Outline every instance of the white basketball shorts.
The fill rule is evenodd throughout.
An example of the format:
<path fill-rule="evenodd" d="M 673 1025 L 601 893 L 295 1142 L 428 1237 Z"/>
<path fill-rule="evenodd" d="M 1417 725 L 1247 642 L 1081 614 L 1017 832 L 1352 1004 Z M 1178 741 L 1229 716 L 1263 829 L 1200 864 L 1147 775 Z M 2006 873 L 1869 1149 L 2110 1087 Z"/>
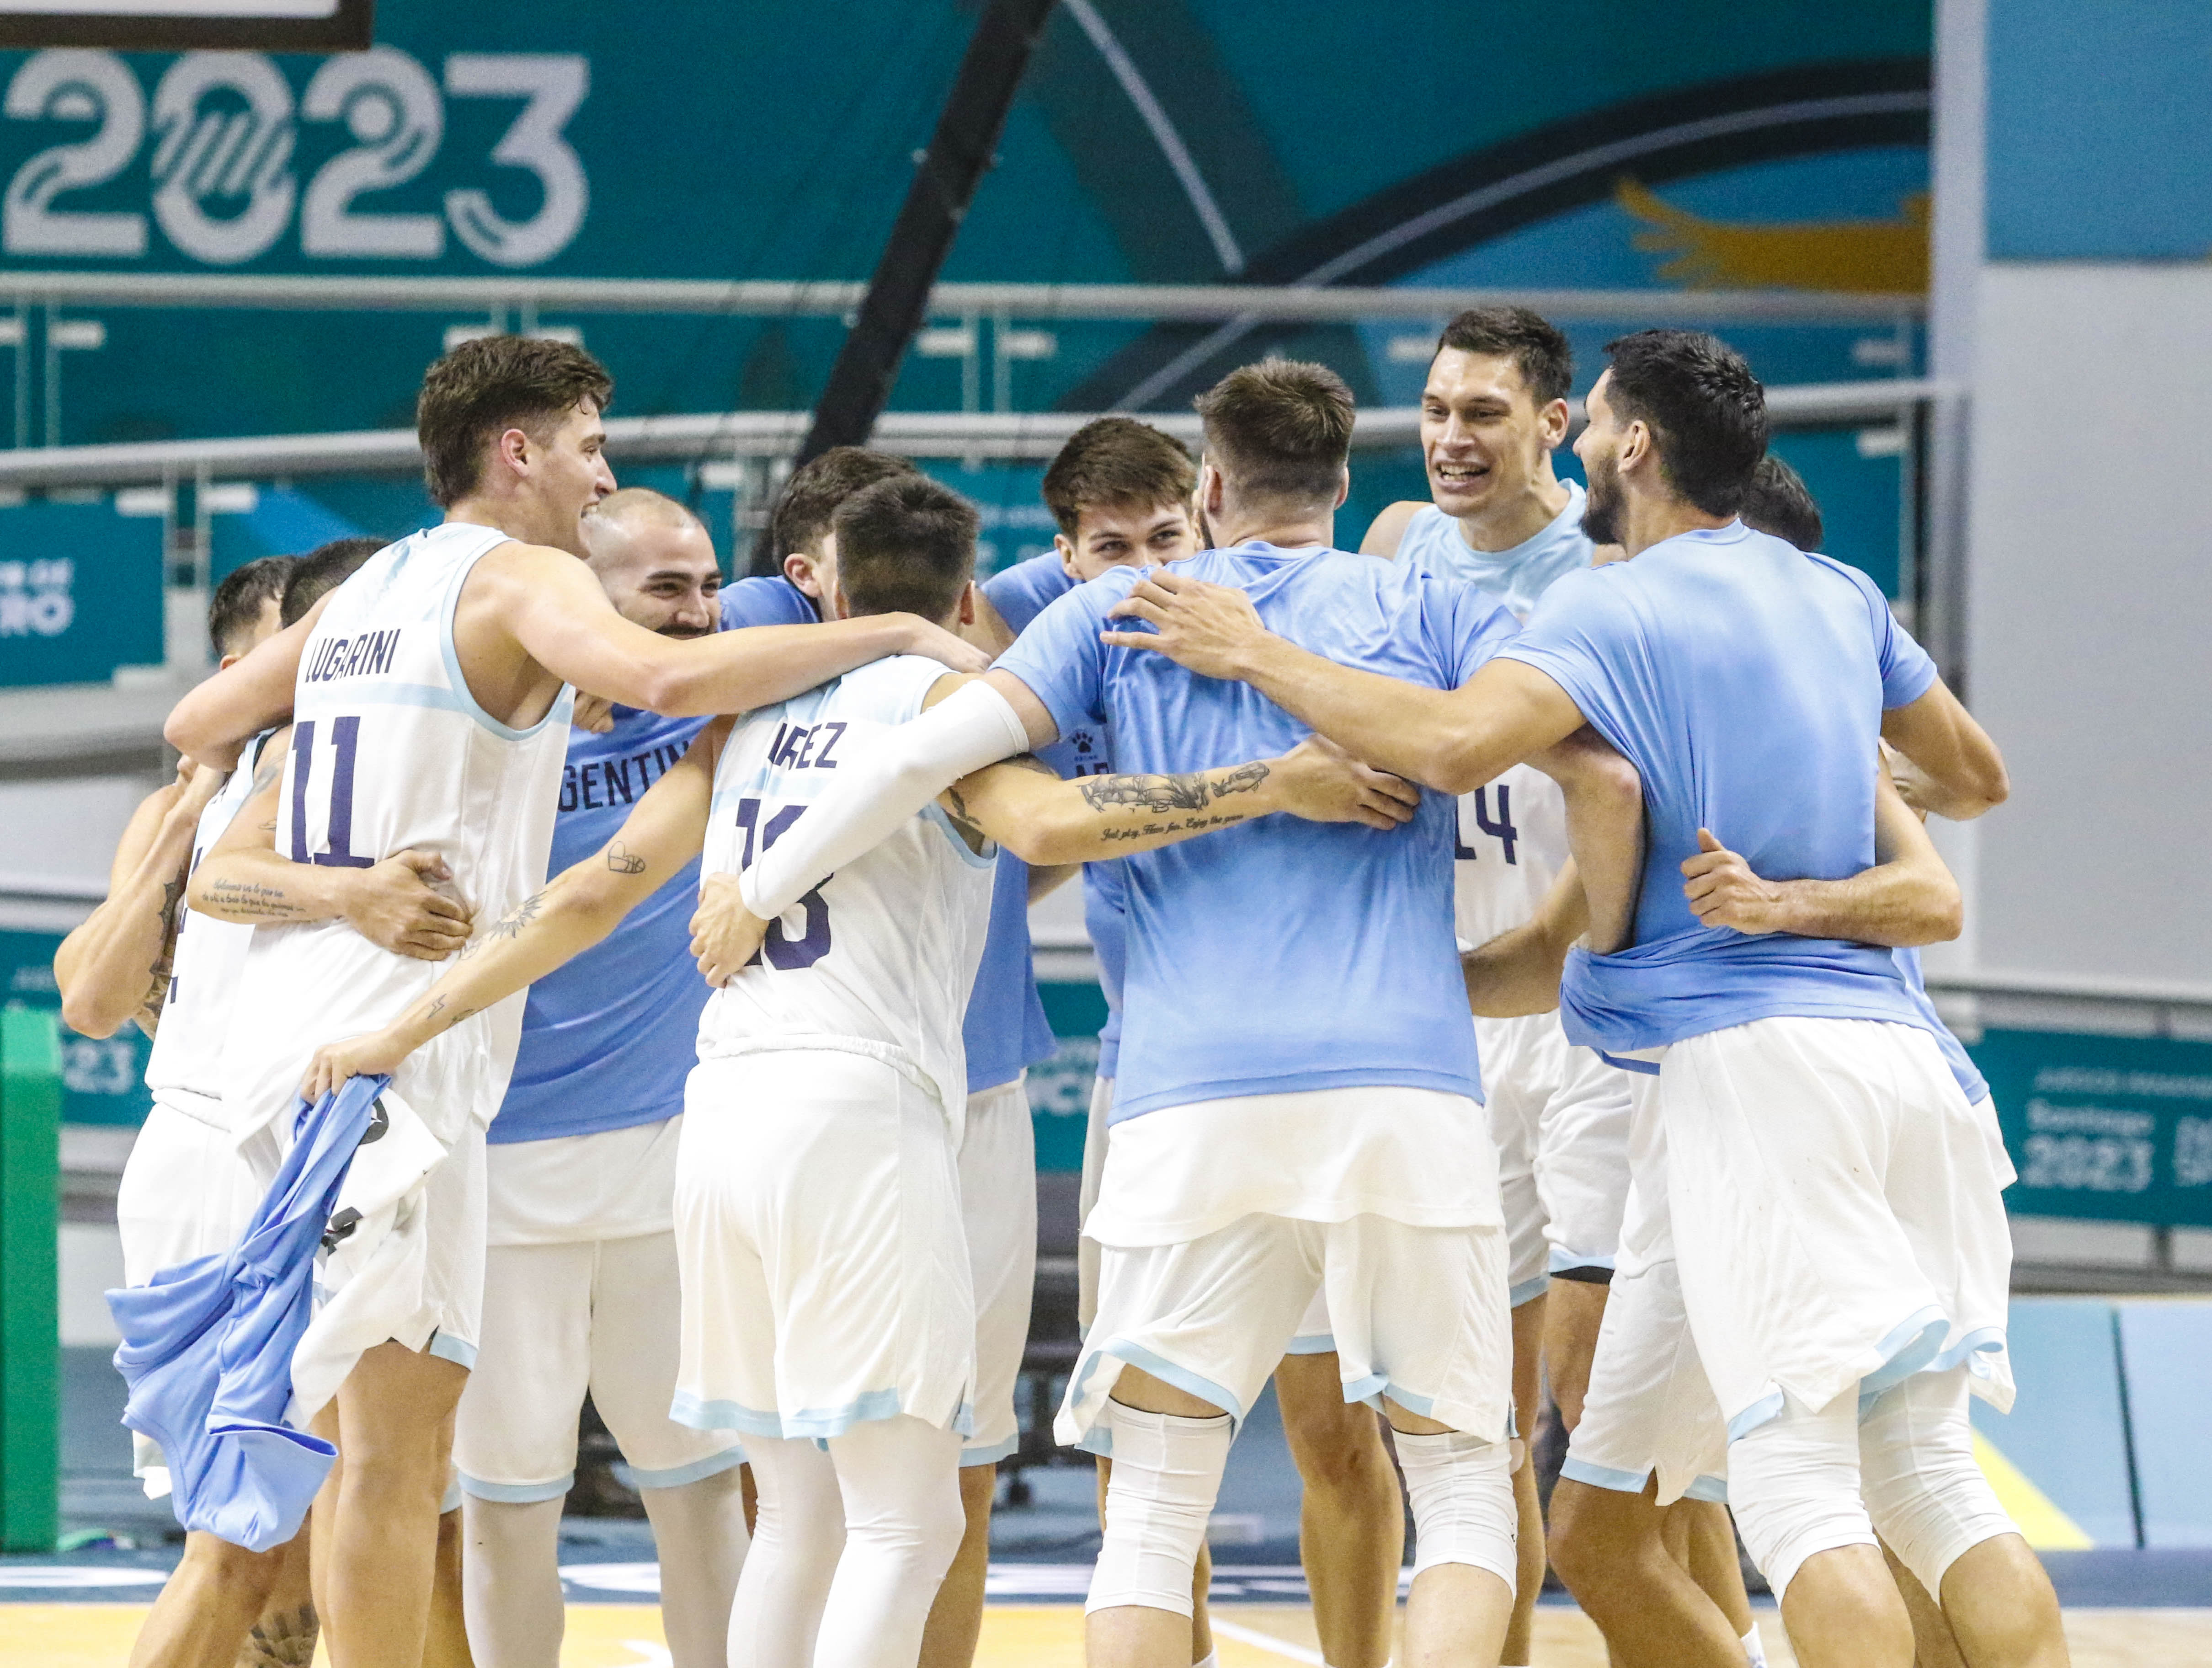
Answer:
<path fill-rule="evenodd" d="M 1500 1020 L 1477 1017 L 1474 1021 L 1490 1127 L 1498 1147 L 1500 1192 L 1509 1245 L 1510 1300 L 1516 1307 L 1544 1294 L 1548 1288 L 1550 1260 L 1545 1208 L 1540 1190 L 1538 1168 L 1540 1126 L 1562 1084 L 1567 1048 L 1555 1013 Z"/>
<path fill-rule="evenodd" d="M 975 1313 L 951 1122 L 917 1070 L 885 1048 L 856 1041 L 847 1047 L 769 1050 L 702 1062 L 689 1076 L 675 1200 L 683 1319 L 674 1418 L 695 1428 L 786 1438 L 835 1436 L 859 1423 L 904 1415 L 968 1434 L 975 1379 Z"/>
<path fill-rule="evenodd" d="M 991 1464 L 1015 1452 L 1021 1440 L 1014 1397 L 1028 1335 L 1036 1274 L 1037 1216 L 1034 1128 L 1024 1083 L 1019 1080 L 969 1095 L 957 1166 L 967 1249 L 974 1281 L 977 1332 L 973 1428 L 963 1447 L 963 1465 Z"/>
<path fill-rule="evenodd" d="M 1538 1137 L 1535 1174 L 1549 1249 L 1548 1270 L 1554 1275 L 1578 1269 L 1611 1269 L 1615 1268 L 1628 1190 L 1632 1074 L 1607 1063 L 1594 1050 L 1567 1044 L 1561 1034 L 1561 1071 L 1557 1092 L 1545 1109 Z"/>
<path fill-rule="evenodd" d="M 586 1391 L 612 1434 L 639 1488 L 680 1487 L 743 1462 L 733 1433 L 696 1430 L 671 1418 L 678 1359 L 678 1273 L 672 1220 L 681 1117 L 608 1131 L 489 1148 L 489 1233 L 483 1335 L 474 1369 L 459 1406 L 453 1452 L 465 1491 L 483 1500 L 526 1503 L 563 1496 L 574 1482 L 580 1410 Z"/>

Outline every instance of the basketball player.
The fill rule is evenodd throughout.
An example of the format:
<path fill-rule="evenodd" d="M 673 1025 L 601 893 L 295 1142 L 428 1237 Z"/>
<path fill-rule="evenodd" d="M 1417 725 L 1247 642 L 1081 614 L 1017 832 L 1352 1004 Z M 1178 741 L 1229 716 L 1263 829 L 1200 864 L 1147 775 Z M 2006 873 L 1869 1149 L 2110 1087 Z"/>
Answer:
<path fill-rule="evenodd" d="M 1023 1077 L 1028 1066 L 1053 1055 L 1057 1046 L 1036 990 L 1027 906 L 1071 872 L 1034 870 L 1002 850 L 994 870 L 991 917 L 963 1023 L 968 1094 L 958 1156 L 963 1216 L 975 1294 L 977 1373 L 972 1428 L 963 1444 L 959 1478 L 965 1526 L 961 1544 L 933 1604 L 921 1652 L 921 1668 L 965 1668 L 973 1658 L 981 1627 L 998 1463 L 1019 1446 L 1015 1392 L 1029 1330 L 1036 1245 L 1034 1131 Z M 740 580 L 725 596 L 772 586 L 798 602 L 805 620 L 829 608 L 838 575 L 834 513 L 848 497 L 879 480 L 921 477 L 907 460 L 860 447 L 838 447 L 801 466 L 784 485 L 771 518 L 770 539 L 781 556 L 783 578 Z M 972 624 L 963 634 L 991 649 L 1000 646 Z"/>
<path fill-rule="evenodd" d="M 1591 565 L 1598 553 L 1583 528 L 1583 489 L 1555 475 L 1553 454 L 1565 439 L 1573 362 L 1567 338 L 1542 317 L 1522 307 L 1484 307 L 1459 314 L 1442 331 L 1422 393 L 1422 443 L 1431 502 L 1394 503 L 1379 514 L 1362 544 L 1363 551 L 1474 585 L 1524 619 L 1554 579 Z M 1516 1428 L 1534 1435 L 1547 1372 L 1563 1409 L 1577 1411 L 1613 1258 L 1626 1180 L 1628 1091 L 1623 1073 L 1566 1043 L 1555 1013 L 1475 1020 L 1490 1120 L 1498 1147 L 1511 1264 Z M 1478 947 L 1529 920 L 1569 857 L 1565 801 L 1559 785 L 1532 766 L 1519 764 L 1461 799 L 1455 847 L 1455 916 L 1462 941 Z M 1516 1469 L 1522 1567 L 1504 1663 L 1528 1662 L 1534 1604 L 1543 1583 L 1545 1535 L 1534 1466 Z"/>
<path fill-rule="evenodd" d="M 722 1664 L 729 1609 L 745 1545 L 737 1436 L 680 1426 L 668 1416 L 677 1372 L 678 1303 L 673 1198 L 683 1090 L 707 994 L 687 952 L 696 868 L 672 875 L 603 943 L 531 989 L 509 1091 L 489 1130 L 484 1336 L 458 1409 L 454 1445 L 470 1531 L 466 1583 L 471 1637 L 483 1668 L 557 1668 L 565 1617 L 556 1558 L 562 1513 L 574 1478 L 580 1413 L 586 1391 L 620 1446 L 653 1529 L 664 1629 L 675 1668 Z M 627 488 L 609 496 L 582 523 L 586 561 L 620 617 L 673 641 L 811 614 L 781 579 L 724 588 L 713 543 L 698 519 L 680 503 L 649 489 Z M 609 845 L 635 800 L 678 762 L 704 721 L 616 706 L 605 732 L 569 731 L 551 850 L 553 866 L 564 869 Z"/>
<path fill-rule="evenodd" d="M 1707 336 L 1650 331 L 1615 342 L 1577 447 L 1593 484 L 1586 530 L 1622 545 L 1630 559 L 1558 581 L 1521 636 L 1464 690 L 1424 692 L 1328 664 L 1264 630 L 1243 597 L 1164 570 L 1141 587 L 1125 608 L 1153 629 L 1113 640 L 1162 651 L 1207 675 L 1238 677 L 1367 758 L 1449 788 L 1472 785 L 1590 721 L 1641 772 L 1651 825 L 1634 947 L 1571 959 L 1565 993 L 1571 1033 L 1657 1071 L 1650 1148 L 1633 1154 L 1644 1209 L 1664 1215 L 1696 1353 L 1729 1430 L 1729 1498 L 1808 1668 L 1911 1661 L 1911 1628 L 1875 1540 L 1877 1526 L 1941 1605 L 1968 1659 L 1988 1663 L 2063 1662 L 2064 1646 L 2049 1583 L 1972 1464 L 1964 1405 L 1970 1381 L 2004 1405 L 2000 1170 L 1887 952 L 1842 940 L 1820 886 L 1793 914 L 1796 934 L 1753 936 L 1701 926 L 1670 874 L 1722 831 L 1759 872 L 1849 889 L 1875 844 L 1876 734 L 1983 807 L 2004 797 L 2002 763 L 1863 576 L 1744 528 L 1734 514 L 1765 443 L 1763 395 L 1740 357 Z M 1816 1192 L 1780 1179 L 1810 1167 L 1831 1178 Z M 1780 1101 L 1792 1117 L 1756 1120 L 1745 1109 Z M 1867 1426 L 1858 1426 L 1859 1396 L 1881 1391 Z M 1578 1439 L 1597 1421 L 1595 1384 Z M 1662 1501 L 1688 1480 L 1661 1478 Z"/>
<path fill-rule="evenodd" d="M 731 1657 L 761 1668 L 891 1668 L 915 1661 L 929 1602 L 961 1537 L 957 1470 L 976 1344 L 955 1154 L 965 1095 L 959 1017 L 990 912 L 990 835 L 1014 839 L 1033 860 L 1063 861 L 1180 840 L 1271 811 L 1358 818 L 1389 828 L 1408 812 L 1399 786 L 1309 747 L 1297 756 L 1184 777 L 1110 777 L 1080 785 L 1012 766 L 983 773 L 811 889 L 746 963 L 704 947 L 701 966 L 719 990 L 701 1021 L 700 1063 L 690 1080 L 678 1196 L 685 1322 L 678 1416 L 744 1429 L 761 1494 L 758 1532 L 732 1616 Z M 644 800 L 604 853 L 568 870 L 385 1031 L 322 1049 L 305 1085 L 310 1094 L 356 1072 L 389 1070 L 452 1024 L 448 1014 L 489 1005 L 602 936 L 625 910 L 704 850 L 709 871 L 735 874 L 781 838 L 811 795 L 871 755 L 884 728 L 964 693 L 938 665 L 897 656 L 741 721 L 719 720 Z M 834 614 L 902 605 L 950 622 L 968 613 L 976 514 L 936 483 L 914 477 L 878 482 L 839 507 Z"/>
<path fill-rule="evenodd" d="M 229 1247 L 259 1201 L 259 1190 L 229 1141 L 217 1068 L 248 930 L 178 908 L 195 859 L 212 845 L 246 799 L 254 768 L 250 755 L 233 774 L 202 766 L 142 803 L 119 845 L 108 899 L 64 940 L 55 961 L 65 1019 L 85 1035 L 106 1036 L 131 1019 L 155 1038 L 146 1075 L 154 1099 L 118 1186 L 118 1215 L 127 1284 L 143 1285 L 159 1271 Z M 134 1665 L 280 1663 L 312 1652 L 317 1629 L 304 1534 L 283 1549 L 258 1555 L 202 1531 L 190 1532 L 178 1570 L 158 1597 L 132 1652 Z M 434 866 L 399 861 L 346 874 L 334 907 L 401 954 L 424 954 L 440 942 L 458 946 L 466 929 L 459 910 L 422 879 Z M 290 557 L 266 557 L 236 569 L 216 587 L 210 609 L 210 638 L 226 667 L 280 628 L 280 601 L 298 564 Z M 168 1492 L 167 1473 L 157 1444 L 134 1435 L 135 1468 L 153 1496 Z"/>
<path fill-rule="evenodd" d="M 227 764 L 243 739 L 288 709 L 297 715 L 283 779 L 259 795 L 196 882 L 195 902 L 265 922 L 248 953 L 240 997 L 263 1022 L 234 1030 L 223 1070 L 237 1124 L 269 1160 L 316 1031 L 385 1024 L 429 983 L 425 972 L 339 925 L 303 925 L 294 889 L 326 869 L 372 863 L 395 849 L 427 848 L 445 859 L 477 919 L 498 921 L 531 893 L 544 871 L 557 805 L 572 679 L 610 700 L 672 715 L 757 708 L 889 651 L 919 648 L 966 667 L 981 657 L 936 625 L 909 617 L 745 630 L 678 642 L 622 619 L 579 556 L 583 514 L 612 490 L 600 416 L 611 385 L 596 360 L 557 341 L 495 336 L 465 344 L 430 368 L 417 409 L 429 489 L 448 519 L 381 553 L 303 620 L 182 701 L 167 725 L 172 744 L 203 762 Z M 330 1570 L 322 1615 L 336 1668 L 410 1668 L 422 1649 L 435 1525 L 455 1408 L 479 1341 L 484 1237 L 484 1129 L 503 1098 L 520 1023 L 520 1001 L 467 1020 L 409 1066 L 385 1098 L 393 1147 L 349 1177 L 349 1190 L 415 1166 L 416 1181 L 399 1198 L 342 1195 L 323 1304 L 294 1356 L 295 1399 L 343 1448 L 331 1537 L 316 1537 Z"/>
<path fill-rule="evenodd" d="M 1324 1659 L 1340 1668 L 1379 1668 L 1389 1657 L 1404 1532 L 1398 1481 L 1371 1409 L 1344 1400 L 1323 1299 L 1318 1294 L 1273 1378 L 1287 1442 L 1304 1484 L 1299 1544 Z M 1012 637 L 1059 595 L 1113 569 L 1177 561 L 1200 548 L 1192 502 L 1197 474 L 1182 442 L 1135 419 L 1109 416 L 1077 430 L 1046 471 L 1042 491 L 1059 527 L 1054 550 L 994 576 L 981 589 Z M 1085 1217 L 1097 1199 L 1118 1062 L 1126 923 L 1124 866 L 1118 861 L 1085 866 L 1085 920 L 1109 1006 L 1086 1135 L 1080 1210 Z M 1109 727 L 1078 728 L 1038 754 L 1066 776 L 1104 773 L 1113 769 Z M 1211 1560 L 1201 1547 L 1193 1585 L 1193 1659 L 1204 1668 L 1212 1648 L 1205 1610 Z M 1096 1310 L 1098 1246 L 1086 1237 L 1079 1243 L 1079 1320 L 1087 1330 Z M 1102 1507 L 1113 1462 L 1098 1458 Z"/>
<path fill-rule="evenodd" d="M 1132 861 L 1123 1051 L 1100 1199 L 1085 1226 L 1103 1249 L 1098 1307 L 1057 1425 L 1062 1439 L 1113 1452 L 1103 1547 L 1089 1598 L 1089 1659 L 1106 1667 L 1182 1668 L 1189 1647 L 1190 1577 L 1233 1431 L 1325 1283 L 1345 1398 L 1377 1403 L 1394 1425 L 1415 1517 L 1417 1565 L 1407 1627 L 1409 1660 L 1495 1664 L 1512 1609 L 1516 1514 L 1510 1475 L 1510 1340 L 1495 1152 L 1479 1112 L 1474 1035 L 1449 921 L 1450 802 L 1430 794 L 1408 827 L 1387 836 L 1262 821 L 1212 841 Z M 1117 766 L 1174 769 L 1206 752 L 1250 750 L 1304 734 L 1278 707 L 1227 681 L 1187 676 L 1100 639 L 1109 612 L 1140 580 L 1123 569 L 1078 588 L 1047 608 L 987 677 L 908 726 L 824 791 L 742 880 L 741 948 L 825 874 L 853 861 L 951 777 L 1017 746 L 1110 721 Z M 1465 587 L 1329 550 L 1334 511 L 1346 496 L 1350 392 L 1325 368 L 1270 362 L 1232 373 L 1200 401 L 1208 437 L 1199 497 L 1209 526 L 1234 547 L 1200 553 L 1173 568 L 1245 585 L 1278 627 L 1366 668 L 1443 691 L 1463 682 L 1514 630 L 1510 615 Z"/>

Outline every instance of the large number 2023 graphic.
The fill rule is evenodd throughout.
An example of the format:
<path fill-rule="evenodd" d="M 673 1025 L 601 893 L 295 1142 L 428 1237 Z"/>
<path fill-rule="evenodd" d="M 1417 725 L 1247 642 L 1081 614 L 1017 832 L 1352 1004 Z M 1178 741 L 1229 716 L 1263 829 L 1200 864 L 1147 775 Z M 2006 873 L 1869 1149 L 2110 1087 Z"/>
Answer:
<path fill-rule="evenodd" d="M 817 888 L 804 894 L 798 906 L 805 915 L 802 934 L 795 940 L 787 934 L 780 920 L 769 923 L 763 946 L 745 965 L 758 965 L 763 954 L 771 967 L 791 971 L 811 967 L 830 952 L 832 943 L 829 906 Z M 770 808 L 757 797 L 742 797 L 737 803 L 736 823 L 745 837 L 739 862 L 740 870 L 751 867 L 757 850 L 765 852 L 804 813 L 804 805 L 785 805 Z"/>
<path fill-rule="evenodd" d="M 325 58 L 299 98 L 270 56 L 238 51 L 185 53 L 167 65 L 148 99 L 132 68 L 112 52 L 61 48 L 33 53 L 9 78 L 0 111 L 9 120 L 90 126 L 89 135 L 40 150 L 15 169 L 0 204 L 0 246 L 9 256 L 145 258 L 150 234 L 146 212 L 63 206 L 63 198 L 111 184 L 126 171 L 151 138 L 151 217 L 177 251 L 209 265 L 238 265 L 269 253 L 297 216 L 301 252 L 310 258 L 431 260 L 445 255 L 448 232 L 483 260 L 509 269 L 538 265 L 565 248 L 581 228 L 589 203 L 586 169 L 562 132 L 589 91 L 589 61 L 579 55 L 456 53 L 444 58 L 442 85 L 418 59 L 393 47 Z M 362 200 L 413 181 L 437 158 L 444 137 L 447 100 L 520 100 L 522 107 L 484 161 L 484 170 L 515 169 L 534 178 L 542 200 L 533 214 L 515 221 L 502 216 L 483 186 L 458 186 L 443 192 L 442 212 L 401 212 L 362 206 Z M 322 162 L 302 185 L 293 157 L 299 124 L 340 124 L 354 143 Z"/>

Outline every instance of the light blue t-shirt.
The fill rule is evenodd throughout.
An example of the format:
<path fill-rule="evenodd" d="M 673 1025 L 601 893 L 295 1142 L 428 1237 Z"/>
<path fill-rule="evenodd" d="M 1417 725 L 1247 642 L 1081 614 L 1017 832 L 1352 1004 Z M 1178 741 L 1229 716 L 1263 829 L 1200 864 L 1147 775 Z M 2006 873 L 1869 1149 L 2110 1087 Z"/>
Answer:
<path fill-rule="evenodd" d="M 1123 951 L 1122 887 L 1118 859 L 1084 865 L 1085 916 L 1109 1014 L 1101 1033 L 1097 1075 L 1111 1081 L 1118 1071 Z M 1047 606 L 1074 587 L 1056 551 L 1024 560 L 984 581 L 983 592 L 1018 636 Z M 1037 757 L 1065 778 L 1113 773 L 1114 768 L 1110 726 L 1103 723 L 1064 732 L 1060 740 L 1038 752 Z"/>
<path fill-rule="evenodd" d="M 1990 1097 L 1989 1087 L 1963 1045 L 1940 1018 L 1926 989 L 1919 950 L 1910 947 L 1897 947 L 1893 953 L 1910 992 L 1970 1105 Z"/>
<path fill-rule="evenodd" d="M 1392 561 L 1442 576 L 1456 579 L 1498 597 L 1516 617 L 1526 618 L 1554 580 L 1591 564 L 1595 547 L 1580 526 L 1586 500 L 1583 486 L 1571 480 L 1563 483 L 1570 494 L 1565 506 L 1542 530 L 1518 545 L 1497 552 L 1477 551 L 1468 544 L 1457 521 L 1433 504 L 1423 507 L 1409 519 Z"/>
<path fill-rule="evenodd" d="M 1122 1067 L 1113 1121 L 1210 1099 L 1392 1084 L 1480 1097 L 1480 1073 L 1451 917 L 1455 801 L 1427 791 L 1412 823 L 1389 831 L 1272 815 L 1122 860 L 1128 898 Z M 1140 577 L 1124 568 L 1078 587 L 1048 607 L 997 663 L 1037 694 L 1062 732 L 1110 721 L 1117 770 L 1139 773 L 1188 773 L 1277 755 L 1304 740 L 1309 729 L 1247 685 L 1196 676 L 1158 654 L 1101 644 L 1104 617 Z M 1333 661 L 1439 690 L 1462 685 L 1516 630 L 1510 614 L 1468 587 L 1356 554 L 1255 544 L 1197 554 L 1177 565 L 1191 577 L 1245 589 L 1268 629 Z"/>
<path fill-rule="evenodd" d="M 1874 780 L 1881 712 L 1915 701 L 1936 679 L 1933 662 L 1893 618 L 1878 587 L 1859 571 L 1735 523 L 1667 539 L 1631 560 L 1566 575 L 1554 581 L 1520 636 L 1500 654 L 1547 673 L 1643 776 L 1648 849 L 1632 948 L 1612 957 L 1571 952 L 1561 994 L 1569 1039 L 1619 1054 L 1777 1015 L 1862 1018 L 1926 1024 L 1887 948 L 1781 934 L 1751 935 L 1699 924 L 1684 894 L 1679 865 L 1697 852 L 1703 826 L 1769 880 L 1844 879 L 1874 864 Z"/>
<path fill-rule="evenodd" d="M 684 1082 L 694 1062 L 699 1016 L 710 993 L 690 952 L 690 919 L 698 904 L 698 863 L 695 859 L 624 917 L 607 938 L 530 986 L 518 1055 L 507 1095 L 486 1135 L 491 1143 L 515 1142 L 599 1132 L 665 1120 L 683 1111 Z M 617 835 L 639 797 L 681 758 L 706 718 L 677 718 L 617 705 L 611 730 L 603 734 L 571 728 L 549 867 L 556 874 L 600 849 Z M 726 586 L 720 594 L 720 629 L 815 622 L 811 600 L 781 578 L 755 576 Z"/>

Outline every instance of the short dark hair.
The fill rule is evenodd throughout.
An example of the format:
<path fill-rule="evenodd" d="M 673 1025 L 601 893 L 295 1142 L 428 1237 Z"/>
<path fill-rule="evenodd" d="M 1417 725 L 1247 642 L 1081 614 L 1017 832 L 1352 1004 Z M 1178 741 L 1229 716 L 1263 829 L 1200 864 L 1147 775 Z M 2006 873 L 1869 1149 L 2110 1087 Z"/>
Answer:
<path fill-rule="evenodd" d="M 1753 470 L 1766 449 L 1770 429 L 1762 387 L 1741 355 L 1710 333 L 1675 330 L 1647 330 L 1609 341 L 1604 350 L 1612 359 L 1608 398 L 1622 422 L 1642 420 L 1653 429 L 1663 479 L 1682 497 L 1708 514 L 1734 515 L 1741 506 Z"/>
<path fill-rule="evenodd" d="M 872 615 L 905 611 L 934 621 L 948 613 L 973 573 L 981 516 L 969 501 L 917 471 L 878 481 L 848 497 L 836 510 L 832 523 L 838 542 L 838 581 L 854 613 Z"/>
<path fill-rule="evenodd" d="M 303 618 L 321 597 L 341 584 L 378 551 L 386 547 L 387 541 L 373 537 L 354 536 L 332 540 L 297 558 L 284 587 L 280 619 L 288 627 Z"/>
<path fill-rule="evenodd" d="M 1256 498 L 1316 502 L 1334 497 L 1348 454 L 1354 418 L 1354 398 L 1342 378 L 1322 364 L 1270 358 L 1232 371 L 1196 399 L 1210 456 L 1240 493 Z"/>
<path fill-rule="evenodd" d="M 1087 508 L 1126 506 L 1144 508 L 1170 503 L 1189 503 L 1195 484 L 1195 469 L 1187 447 L 1179 440 L 1151 425 L 1129 417 L 1111 415 L 1088 423 L 1069 437 L 1043 475 L 1041 494 L 1063 534 L 1075 539 L 1082 512 Z"/>
<path fill-rule="evenodd" d="M 1753 530 L 1774 536 L 1806 552 L 1820 550 L 1824 537 L 1824 524 L 1820 508 L 1797 472 L 1779 457 L 1770 451 L 1755 468 L 1739 514 Z"/>
<path fill-rule="evenodd" d="M 440 506 L 449 506 L 477 489 L 482 478 L 486 446 L 495 435 L 514 426 L 541 437 L 586 399 L 603 411 L 612 400 L 613 380 L 601 363 L 580 347 L 551 338 L 499 334 L 465 341 L 434 363 L 425 374 L 416 405 L 416 425 L 428 496 Z"/>
<path fill-rule="evenodd" d="M 863 489 L 888 479 L 921 474 L 909 460 L 887 453 L 857 446 L 837 446 L 828 450 L 799 467 L 786 482 L 771 514 L 769 530 L 773 557 L 779 567 L 784 557 L 794 553 L 818 556 L 836 512 L 843 502 Z"/>
<path fill-rule="evenodd" d="M 1537 406 L 1567 398 L 1572 384 L 1574 365 L 1571 347 L 1562 332 L 1534 311 L 1521 306 L 1493 305 L 1462 310 L 1443 328 L 1435 352 L 1449 349 L 1479 355 L 1512 357 Z"/>
<path fill-rule="evenodd" d="M 295 558 L 287 556 L 270 556 L 250 561 L 230 572 L 215 588 L 210 604 L 208 619 L 210 638 L 219 655 L 245 652 L 246 638 L 260 618 L 266 603 L 282 597 Z"/>

